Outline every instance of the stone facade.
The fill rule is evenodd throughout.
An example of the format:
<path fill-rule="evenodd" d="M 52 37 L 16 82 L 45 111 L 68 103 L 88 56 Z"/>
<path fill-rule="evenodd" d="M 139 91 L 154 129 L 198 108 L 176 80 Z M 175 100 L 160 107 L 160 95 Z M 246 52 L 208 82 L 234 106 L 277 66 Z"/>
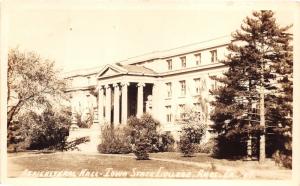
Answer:
<path fill-rule="evenodd" d="M 128 59 L 114 64 L 110 64 L 97 68 L 76 71 L 65 74 L 65 78 L 69 81 L 70 86 L 67 92 L 71 95 L 72 113 L 80 112 L 84 114 L 92 111 L 94 114 L 94 121 L 95 125 L 101 125 L 105 123 L 111 123 L 115 125 L 126 124 L 127 117 L 134 115 L 139 117 L 145 112 L 149 112 L 156 119 L 160 121 L 163 131 L 169 131 L 175 134 L 180 128 L 176 122 L 181 116 L 184 111 L 184 107 L 189 107 L 195 109 L 196 111 L 200 109 L 199 102 L 199 96 L 207 100 L 208 113 L 211 108 L 208 102 L 214 98 L 209 94 L 209 90 L 216 87 L 217 83 L 208 77 L 221 74 L 227 69 L 219 60 L 223 60 L 227 52 L 226 47 L 230 42 L 230 38 L 222 38 L 186 46 L 164 51 L 156 52 Z"/>

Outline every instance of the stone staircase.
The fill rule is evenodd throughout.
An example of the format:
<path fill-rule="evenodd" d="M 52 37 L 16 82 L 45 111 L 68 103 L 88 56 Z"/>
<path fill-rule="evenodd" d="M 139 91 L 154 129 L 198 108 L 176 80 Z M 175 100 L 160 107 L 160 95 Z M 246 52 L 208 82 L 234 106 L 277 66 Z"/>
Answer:
<path fill-rule="evenodd" d="M 79 151 L 86 152 L 98 152 L 97 149 L 97 148 L 101 141 L 100 142 L 101 131 L 101 127 L 98 120 L 98 112 L 97 108 L 94 108 L 94 120 L 92 126 L 89 128 L 80 128 L 76 127 L 75 129 L 71 129 L 69 132 L 69 136 L 67 140 L 68 141 L 72 141 L 76 139 L 84 137 L 88 137 L 90 140 L 89 142 L 83 143 L 77 146 L 79 150 Z M 77 124 L 73 125 L 76 126 L 76 125 Z"/>
<path fill-rule="evenodd" d="M 79 128 L 75 130 L 71 130 L 69 133 L 69 136 L 67 141 L 71 141 L 82 137 L 87 137 L 91 140 L 89 142 L 83 143 L 77 146 L 79 150 L 79 151 L 88 152 L 97 152 L 97 148 L 100 143 L 101 129 L 100 125 L 98 123 L 94 123 L 90 128 Z"/>

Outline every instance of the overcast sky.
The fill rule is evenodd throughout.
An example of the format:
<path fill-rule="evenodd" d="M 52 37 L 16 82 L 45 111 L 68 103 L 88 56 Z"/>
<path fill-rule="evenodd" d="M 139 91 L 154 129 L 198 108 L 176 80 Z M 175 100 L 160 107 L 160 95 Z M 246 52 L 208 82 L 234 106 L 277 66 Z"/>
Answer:
<path fill-rule="evenodd" d="M 82 68 L 89 68 L 114 62 L 131 57 L 154 51 L 168 49 L 184 45 L 198 42 L 226 35 L 230 35 L 230 33 L 239 28 L 245 16 L 250 15 L 253 9 L 267 8 L 264 6 L 259 6 L 252 4 L 239 4 L 225 3 L 221 5 L 211 4 L 182 3 L 152 3 L 158 1 L 143 1 L 135 4 L 129 3 L 125 4 L 117 3 L 96 3 L 92 1 L 84 4 L 81 0 L 71 2 L 69 1 L 51 1 L 30 1 L 25 4 L 20 1 L 16 1 L 9 6 L 8 23 L 8 47 L 14 47 L 18 46 L 21 50 L 34 51 L 38 53 L 43 57 L 55 60 L 57 65 L 65 71 L 69 71 Z M 290 6 L 274 5 L 267 5 L 276 12 L 276 17 L 280 25 L 287 25 L 293 23 L 293 10 Z"/>

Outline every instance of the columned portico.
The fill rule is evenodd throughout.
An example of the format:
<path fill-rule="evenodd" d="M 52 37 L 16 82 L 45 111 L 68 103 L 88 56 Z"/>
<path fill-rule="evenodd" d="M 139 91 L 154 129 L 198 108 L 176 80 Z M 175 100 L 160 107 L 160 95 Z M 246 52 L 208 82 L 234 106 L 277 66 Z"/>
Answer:
<path fill-rule="evenodd" d="M 116 65 L 106 65 L 99 73 L 97 76 L 98 94 L 98 111 L 99 121 L 102 123 L 107 122 L 105 123 L 116 125 L 122 124 L 126 124 L 127 120 L 129 116 L 134 116 L 141 117 L 146 110 L 146 103 L 153 103 L 151 98 L 153 86 L 156 81 L 156 76 L 155 72 L 147 68 L 143 67 L 139 67 L 127 65 L 122 66 Z M 140 73 L 141 69 L 144 73 Z M 149 98 L 150 100 L 146 100 Z"/>
<path fill-rule="evenodd" d="M 146 101 L 144 97 L 146 96 L 152 95 L 152 91 L 153 83 L 147 83 L 141 82 L 134 82 L 120 81 L 115 83 L 109 84 L 105 84 L 99 85 L 98 90 L 98 114 L 99 122 L 103 124 L 105 122 L 116 125 L 122 124 L 126 124 L 128 116 L 133 116 L 141 117 L 145 110 L 144 108 Z"/>
<path fill-rule="evenodd" d="M 145 83 L 140 82 L 140 83 L 137 84 L 138 88 L 137 103 L 137 117 L 140 117 L 143 113 L 144 101 L 143 103 L 144 97 L 144 89 Z"/>
<path fill-rule="evenodd" d="M 105 114 L 106 122 L 111 123 L 111 89 L 110 85 L 107 85 L 105 86 L 106 90 L 106 99 Z"/>
<path fill-rule="evenodd" d="M 120 112 L 119 114 L 120 108 L 120 92 L 119 85 L 120 84 L 117 83 L 113 84 L 114 90 L 114 109 L 113 107 L 114 113 L 114 117 L 113 121 L 115 125 L 118 125 L 119 123 L 119 118 Z"/>

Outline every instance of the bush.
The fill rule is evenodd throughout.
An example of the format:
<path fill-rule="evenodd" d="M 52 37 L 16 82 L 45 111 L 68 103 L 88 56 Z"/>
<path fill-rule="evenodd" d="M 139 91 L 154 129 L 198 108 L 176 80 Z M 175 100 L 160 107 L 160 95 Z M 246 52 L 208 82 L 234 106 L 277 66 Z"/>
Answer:
<path fill-rule="evenodd" d="M 179 144 L 179 149 L 183 154 L 184 157 L 191 157 L 197 150 L 198 144 L 199 144 L 201 139 L 205 132 L 196 126 L 191 125 L 187 125 L 182 128 Z"/>
<path fill-rule="evenodd" d="M 182 124 L 181 133 L 179 144 L 179 150 L 182 152 L 184 157 L 190 157 L 196 152 L 197 148 L 197 144 L 199 144 L 201 140 L 205 133 L 206 127 L 206 123 L 201 114 L 190 109 L 186 108 L 185 111 L 184 116 L 185 117 L 181 118 L 180 123 Z"/>
<path fill-rule="evenodd" d="M 237 135 L 233 137 L 229 138 L 224 134 L 218 134 L 214 139 L 216 143 L 215 144 L 213 151 L 213 156 L 217 158 L 221 158 L 236 159 L 242 158 L 246 153 L 246 146 L 243 142 L 242 144 L 242 136 L 238 135 Z"/>
<path fill-rule="evenodd" d="M 174 150 L 174 145 L 175 141 L 174 137 L 169 133 L 167 132 L 165 133 L 164 133 L 160 135 L 159 146 L 159 152 L 173 152 Z"/>
<path fill-rule="evenodd" d="M 131 138 L 131 142 L 134 146 L 133 150 L 138 160 L 142 160 L 149 159 L 149 157 L 148 153 L 151 152 L 157 152 L 159 149 L 159 134 L 157 130 L 160 124 L 159 122 L 153 119 L 151 115 L 147 114 L 144 114 L 140 119 L 136 117 L 130 117 L 127 122 L 128 130 L 128 134 Z"/>
<path fill-rule="evenodd" d="M 209 141 L 205 143 L 201 143 L 197 145 L 197 147 L 196 152 L 199 153 L 203 153 L 212 154 L 214 150 L 215 143 L 213 139 L 210 139 Z"/>
<path fill-rule="evenodd" d="M 18 122 L 15 122 L 10 131 L 8 135 L 10 140 L 9 146 L 13 146 L 16 151 L 20 151 L 28 149 L 33 150 L 50 149 L 59 150 L 63 150 L 67 138 L 69 134 L 68 129 L 71 123 L 71 114 L 70 109 L 66 109 L 64 108 L 57 112 L 49 105 L 41 114 L 36 113 L 32 111 L 25 113 L 18 117 Z M 15 134 L 9 134 L 13 132 Z"/>
<path fill-rule="evenodd" d="M 148 152 L 150 151 L 151 147 L 151 145 L 149 139 L 143 138 L 142 138 L 138 140 L 137 139 L 133 147 L 133 151 L 134 153 L 137 158 L 137 160 L 149 160 L 149 156 Z"/>
<path fill-rule="evenodd" d="M 130 143 L 130 138 L 126 135 L 125 130 L 125 128 L 119 127 L 114 128 L 110 125 L 104 125 L 102 129 L 101 130 L 101 144 L 98 145 L 98 150 L 100 153 L 109 154 L 127 154 L 131 152 L 132 152 L 131 146 Z"/>
<path fill-rule="evenodd" d="M 76 113 L 75 118 L 76 118 L 76 122 L 78 126 L 78 127 L 83 128 L 90 128 L 93 123 L 94 117 L 92 110 L 91 110 L 85 115 L 87 116 L 83 116 L 82 113 Z"/>

